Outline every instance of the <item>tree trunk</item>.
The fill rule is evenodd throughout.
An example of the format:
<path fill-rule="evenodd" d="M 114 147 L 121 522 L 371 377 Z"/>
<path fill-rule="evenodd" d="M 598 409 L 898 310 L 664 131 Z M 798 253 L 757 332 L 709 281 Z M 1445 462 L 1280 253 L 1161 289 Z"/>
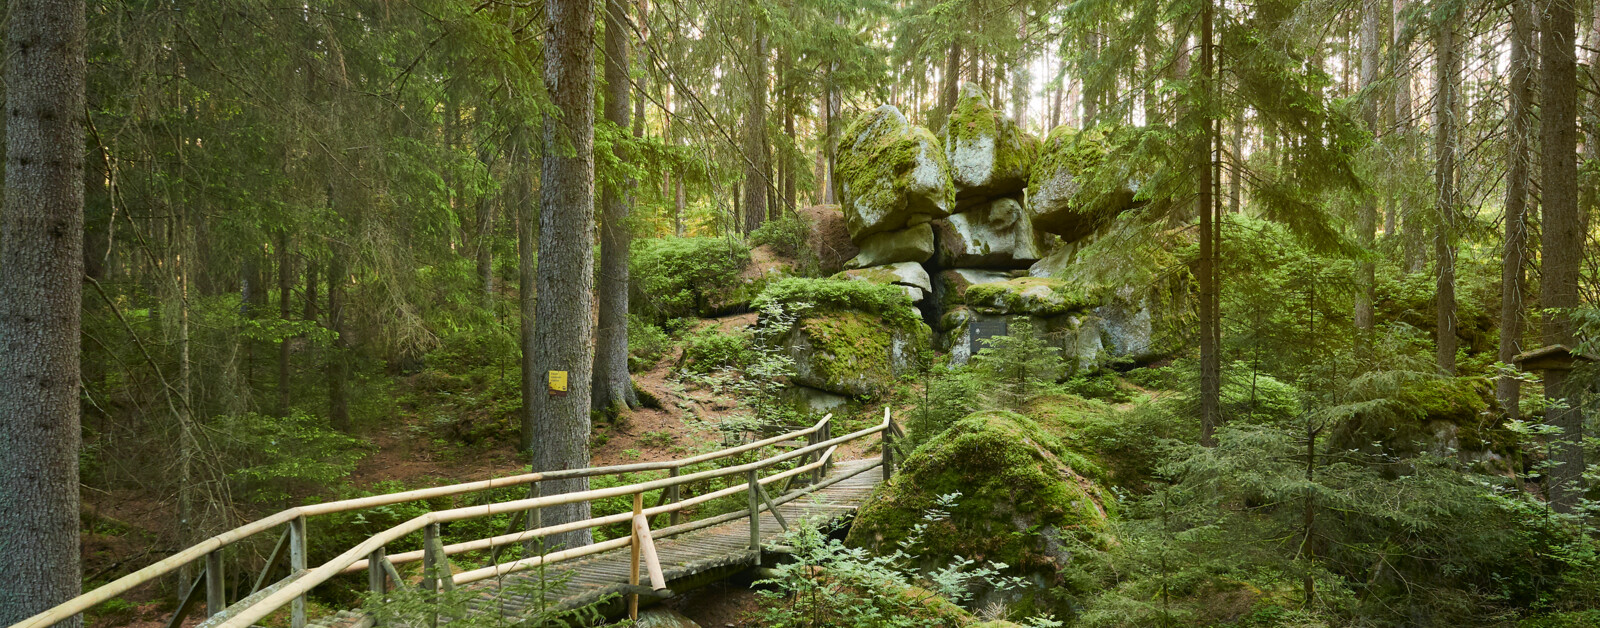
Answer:
<path fill-rule="evenodd" d="M 1526 323 L 1525 296 L 1527 292 L 1526 259 L 1527 228 L 1526 213 L 1530 182 L 1530 143 L 1532 128 L 1530 105 L 1533 87 L 1532 30 L 1532 0 L 1514 0 L 1511 13 L 1512 33 L 1510 41 L 1507 161 L 1508 166 L 1504 215 L 1505 229 L 1502 264 L 1501 324 L 1497 360 L 1509 364 L 1516 355 L 1522 352 L 1522 334 Z M 1502 377 L 1496 382 L 1497 398 L 1507 419 L 1515 419 L 1519 416 L 1520 382 L 1516 378 Z"/>
<path fill-rule="evenodd" d="M 1012 75 L 1011 101 L 1013 122 L 1020 128 L 1026 128 L 1026 119 L 1027 107 L 1031 94 L 1031 70 L 1027 53 L 1029 39 L 1027 7 L 1019 3 L 1018 8 L 1018 35 L 1021 46 Z"/>
<path fill-rule="evenodd" d="M 478 233 L 475 239 L 476 255 L 476 274 L 479 279 L 483 300 L 484 309 L 492 309 L 493 305 L 494 282 L 493 263 L 493 242 L 495 226 L 495 206 L 498 196 L 491 194 L 485 194 L 479 200 L 477 210 L 477 219 Z"/>
<path fill-rule="evenodd" d="M 289 322 L 293 277 L 293 267 L 292 258 L 289 252 L 289 238 L 287 230 L 279 230 L 276 244 L 279 299 L 279 320 L 284 323 Z M 279 417 L 288 416 L 291 397 L 291 371 L 290 366 L 291 338 L 285 335 L 279 342 L 277 361 L 277 413 Z"/>
<path fill-rule="evenodd" d="M 1395 115 L 1397 130 L 1403 137 L 1410 134 L 1412 128 L 1413 110 L 1412 76 L 1410 71 L 1411 57 L 1411 48 L 1404 32 L 1406 26 L 1404 14 L 1408 0 L 1394 0 L 1393 11 L 1393 44 L 1397 59 L 1396 74 Z M 1427 262 L 1423 245 L 1425 237 L 1425 221 L 1415 208 L 1397 208 L 1397 227 L 1402 238 L 1403 260 L 1403 270 L 1409 274 L 1421 272 Z"/>
<path fill-rule="evenodd" d="M 1201 49 L 1199 95 L 1200 102 L 1194 109 L 1202 124 L 1196 135 L 1194 160 L 1199 175 L 1196 186 L 1200 233 L 1198 266 L 1200 333 L 1200 379 L 1201 445 L 1216 446 L 1215 431 L 1221 422 L 1220 395 L 1220 334 L 1213 330 L 1220 329 L 1219 292 L 1216 254 L 1218 227 L 1216 221 L 1212 179 L 1214 171 L 1213 159 L 1214 121 L 1206 105 L 1212 94 L 1214 77 L 1212 29 L 1214 9 L 1208 0 L 1201 18 Z"/>
<path fill-rule="evenodd" d="M 598 312 L 590 410 L 614 415 L 625 407 L 629 409 L 639 407 L 628 369 L 629 254 L 631 239 L 629 191 L 634 182 L 626 181 L 619 185 L 603 185 L 601 200 L 601 236 L 600 283 L 597 287 Z M 604 113 L 606 119 L 621 128 L 629 127 L 629 51 L 626 8 L 622 0 L 606 0 L 604 72 L 606 85 Z M 616 157 L 624 166 L 631 155 L 619 150 Z"/>
<path fill-rule="evenodd" d="M 544 380 L 541 374 L 535 371 L 534 358 L 536 351 L 533 334 L 536 304 L 535 252 L 537 244 L 535 227 L 538 217 L 533 188 L 534 166 L 530 158 L 532 153 L 530 130 L 520 129 L 514 134 L 511 170 L 512 193 L 510 201 L 515 209 L 517 225 L 519 297 L 519 338 L 522 404 L 519 431 L 519 449 L 530 453 L 535 443 L 535 423 L 532 401 L 536 396 L 544 394 Z"/>
<path fill-rule="evenodd" d="M 766 133 L 767 85 L 768 80 L 767 59 L 767 36 L 758 18 L 752 15 L 750 28 L 752 49 L 750 74 L 747 82 L 750 102 L 745 131 L 745 157 L 747 161 L 745 175 L 745 217 L 743 229 L 746 234 L 760 227 L 767 215 L 767 193 L 769 185 Z"/>
<path fill-rule="evenodd" d="M 1456 334 L 1455 260 L 1454 241 L 1456 202 L 1456 139 L 1456 94 L 1459 77 L 1459 61 L 1456 29 L 1460 18 L 1452 16 L 1438 27 L 1436 43 L 1434 147 L 1436 162 L 1435 178 L 1437 193 L 1434 245 L 1437 268 L 1436 284 L 1436 366 L 1441 375 L 1455 376 L 1458 341 Z"/>
<path fill-rule="evenodd" d="M 1357 266 L 1357 286 L 1353 311 L 1356 363 L 1370 364 L 1374 324 L 1375 272 L 1374 248 L 1377 222 L 1377 200 L 1375 194 L 1368 193 L 1360 195 L 1357 222 L 1357 237 L 1367 255 Z M 1378 134 L 1378 98 L 1372 91 L 1378 77 L 1380 57 L 1380 38 L 1381 21 L 1379 0 L 1363 0 L 1360 33 L 1361 58 L 1360 63 L 1360 88 L 1363 92 L 1362 115 L 1368 130 L 1375 138 Z"/>
<path fill-rule="evenodd" d="M 952 40 L 947 55 L 945 67 L 941 76 L 941 91 L 937 117 L 930 126 L 937 133 L 952 112 L 959 95 L 960 74 L 962 66 L 962 49 L 959 42 Z"/>
<path fill-rule="evenodd" d="M 545 81 L 553 109 L 561 114 L 545 118 L 544 147 L 565 147 L 543 155 L 537 284 L 539 292 L 534 315 L 533 373 L 548 382 L 552 372 L 565 372 L 567 387 L 565 396 L 536 391 L 531 402 L 534 424 L 533 470 L 540 471 L 588 467 L 589 461 L 591 357 L 589 344 L 593 336 L 594 207 L 593 114 L 594 90 L 593 39 L 595 27 L 594 4 L 585 0 L 547 0 L 546 9 Z M 585 502 L 544 509 L 543 523 L 551 525 L 589 518 L 590 506 Z M 555 548 L 587 545 L 593 538 L 588 528 L 548 538 Z M 545 482 L 546 494 L 576 492 L 588 489 L 587 478 Z"/>
<path fill-rule="evenodd" d="M 1578 283 L 1584 236 L 1578 202 L 1577 153 L 1577 83 L 1575 23 L 1573 3 L 1562 0 L 1545 1 L 1540 32 L 1541 68 L 1540 120 L 1541 136 L 1541 230 L 1542 266 L 1540 278 L 1540 305 L 1557 311 L 1545 316 L 1544 337 L 1545 345 L 1574 345 L 1574 324 L 1567 310 L 1579 306 Z M 1555 441 L 1554 468 L 1549 474 L 1548 488 L 1552 504 L 1560 511 L 1570 512 L 1581 498 L 1584 457 L 1582 448 L 1583 420 L 1579 405 L 1582 382 L 1570 379 L 1566 371 L 1552 370 L 1545 372 L 1545 394 L 1555 406 L 1547 411 L 1546 421 L 1564 431 Z"/>
<path fill-rule="evenodd" d="M 0 213 L 0 395 L 0 531 L 0 553 L 9 567 L 0 582 L 0 624 L 11 625 L 78 595 L 81 588 L 79 536 L 80 347 L 84 217 L 85 5 L 82 0 L 29 0 L 9 4 L 5 65 L 7 118 L 4 211 Z M 55 625 L 70 628 L 82 626 L 81 615 Z"/>
<path fill-rule="evenodd" d="M 330 425 L 333 429 L 343 432 L 350 431 L 349 408 L 347 390 L 350 367 L 349 345 L 345 325 L 345 311 L 346 301 L 345 284 L 348 278 L 348 252 L 343 244 L 335 243 L 330 247 L 328 277 L 328 329 L 333 332 L 334 338 L 328 353 L 327 366 L 329 393 L 329 413 Z"/>
<path fill-rule="evenodd" d="M 1087 76 L 1080 77 L 1081 87 L 1082 117 L 1081 124 L 1086 128 L 1093 126 L 1098 115 L 1098 106 L 1101 94 L 1097 85 L 1093 90 Z M 1091 32 L 1086 36 L 1085 47 L 1085 53 L 1089 56 L 1093 63 L 1098 63 L 1098 54 L 1099 38 L 1097 34 Z"/>

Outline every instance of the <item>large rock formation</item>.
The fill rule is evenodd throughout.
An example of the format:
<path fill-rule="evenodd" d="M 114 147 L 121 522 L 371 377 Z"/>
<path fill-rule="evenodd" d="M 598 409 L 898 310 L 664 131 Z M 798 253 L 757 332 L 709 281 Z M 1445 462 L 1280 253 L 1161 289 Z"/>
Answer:
<path fill-rule="evenodd" d="M 897 287 L 903 290 L 912 303 L 919 303 L 933 290 L 930 277 L 924 268 L 917 263 L 903 262 L 898 263 L 859 269 L 848 270 L 838 274 L 834 278 L 858 281 L 864 281 Z"/>
<path fill-rule="evenodd" d="M 1064 124 L 1052 131 L 1046 140 L 1030 174 L 1028 189 L 1028 208 L 1034 216 L 1034 226 L 1038 230 L 1059 235 L 1069 243 L 1087 236 L 1133 204 L 1134 194 L 1124 183 L 1115 184 L 1115 188 L 1104 194 L 1085 192 L 1087 179 L 1094 169 L 1101 167 L 1106 151 L 1103 133 L 1095 130 L 1082 133 Z"/>
<path fill-rule="evenodd" d="M 951 168 L 958 206 L 965 207 L 963 200 L 992 198 L 1019 193 L 1027 184 L 1030 168 L 1038 147 L 1037 140 L 1020 131 L 1011 119 L 990 107 L 983 91 L 972 84 L 963 84 L 956 104 L 948 119 L 941 138 Z"/>
<path fill-rule="evenodd" d="M 935 236 L 932 223 L 923 223 L 901 230 L 880 232 L 862 238 L 858 244 L 859 254 L 846 265 L 852 268 L 858 268 L 905 262 L 920 263 L 927 261 L 933 256 L 935 247 Z"/>
<path fill-rule="evenodd" d="M 954 204 L 954 188 L 945 154 L 937 139 L 927 129 L 912 125 L 894 106 L 884 105 L 856 119 L 844 133 L 837 151 L 836 186 L 852 239 L 859 243 L 861 239 L 876 233 L 898 230 L 947 215 Z"/>
<path fill-rule="evenodd" d="M 981 412 L 962 419 L 942 433 L 932 436 L 903 462 L 900 472 L 877 489 L 871 499 L 861 508 L 846 543 L 886 551 L 910 542 L 917 555 L 932 565 L 947 565 L 958 556 L 1006 564 L 1006 573 L 1032 578 L 1049 597 L 1069 592 L 1053 590 L 1064 570 L 1073 567 L 1074 554 L 1086 548 L 1106 548 L 1108 511 L 1116 503 L 1100 488 L 1106 473 L 1086 452 L 1076 451 L 1047 427 L 1025 416 L 1006 412 Z M 942 496 L 958 494 L 946 518 L 928 522 L 923 515 L 940 505 Z M 1004 600 L 1036 611 L 1055 606 L 1066 600 L 1033 598 Z"/>
<path fill-rule="evenodd" d="M 796 315 L 792 325 L 778 337 L 795 365 L 794 384 L 844 396 L 868 396 L 887 391 L 899 376 L 913 369 L 917 353 L 927 347 L 930 331 L 899 287 L 871 281 L 787 278 L 774 282 L 756 298 L 752 306 L 763 311 L 770 305 L 778 305 Z"/>
<path fill-rule="evenodd" d="M 1018 199 L 1006 197 L 974 207 L 934 223 L 938 242 L 936 263 L 942 268 L 1026 268 L 1043 257 L 1047 246 L 1046 238 L 1034 230 L 1032 218 Z"/>

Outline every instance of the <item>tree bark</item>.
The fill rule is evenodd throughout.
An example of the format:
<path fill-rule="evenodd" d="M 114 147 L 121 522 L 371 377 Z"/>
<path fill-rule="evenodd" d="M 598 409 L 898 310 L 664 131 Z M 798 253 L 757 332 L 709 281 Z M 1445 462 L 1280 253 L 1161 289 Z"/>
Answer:
<path fill-rule="evenodd" d="M 1532 0 L 1514 0 L 1511 9 L 1512 34 L 1510 40 L 1507 158 L 1508 166 L 1504 215 L 1505 231 L 1503 244 L 1500 331 L 1497 360 L 1509 364 L 1522 350 L 1522 335 L 1526 322 L 1525 297 L 1527 292 L 1526 259 L 1527 230 L 1526 215 L 1530 181 L 1530 143 L 1532 128 L 1530 105 L 1533 87 L 1532 32 Z M 1496 390 L 1501 409 L 1509 420 L 1519 416 L 1520 380 L 1503 376 L 1497 380 Z"/>
<path fill-rule="evenodd" d="M 84 221 L 85 3 L 81 0 L 19 0 L 9 4 L 5 65 L 7 114 L 4 211 L 0 213 L 0 531 L 0 553 L 9 567 L 0 582 L 0 623 L 11 625 L 78 595 L 81 588 L 79 535 L 80 349 Z M 56 625 L 73 628 L 83 625 L 81 615 Z"/>
<path fill-rule="evenodd" d="M 1395 116 L 1397 131 L 1403 137 L 1409 135 L 1412 129 L 1413 114 L 1413 101 L 1411 65 L 1411 47 L 1405 32 L 1406 24 L 1405 12 L 1408 0 L 1393 0 L 1393 44 L 1397 61 L 1395 76 L 1396 89 L 1395 98 Z M 1423 244 L 1425 237 L 1425 221 L 1414 208 L 1397 208 L 1396 227 L 1402 239 L 1403 259 L 1403 269 L 1408 274 L 1421 272 L 1427 262 Z"/>
<path fill-rule="evenodd" d="M 952 112 L 959 95 L 960 74 L 962 67 L 962 48 L 959 41 L 952 40 L 949 47 L 946 60 L 946 65 L 941 76 L 941 90 L 938 111 L 938 116 L 931 126 L 936 130 L 943 127 L 948 117 Z"/>
<path fill-rule="evenodd" d="M 486 194 L 478 201 L 477 214 L 478 232 L 475 239 L 476 254 L 475 259 L 477 276 L 480 282 L 484 309 L 492 309 L 493 305 L 494 284 L 493 261 L 493 242 L 495 226 L 495 206 L 498 199 L 495 194 Z"/>
<path fill-rule="evenodd" d="M 1436 227 L 1434 237 L 1436 265 L 1436 366 L 1441 375 L 1454 376 L 1456 372 L 1456 353 L 1459 345 L 1456 333 L 1455 260 L 1454 239 L 1456 203 L 1456 110 L 1456 93 L 1460 70 L 1457 32 L 1459 17 L 1451 16 L 1438 26 L 1436 37 L 1434 147 L 1436 163 L 1435 171 L 1436 197 Z"/>
<path fill-rule="evenodd" d="M 1200 41 L 1201 47 L 1199 94 L 1200 104 L 1192 109 L 1202 124 L 1195 137 L 1194 167 L 1199 171 L 1196 189 L 1200 232 L 1198 269 L 1200 333 L 1200 382 L 1201 444 L 1208 447 L 1216 445 L 1215 431 L 1221 422 L 1220 395 L 1220 334 L 1214 331 L 1220 329 L 1219 293 L 1216 252 L 1219 227 L 1216 223 L 1213 174 L 1215 170 L 1213 161 L 1214 123 L 1206 103 L 1212 95 L 1214 77 L 1213 42 L 1213 7 L 1209 1 L 1202 10 Z"/>
<path fill-rule="evenodd" d="M 289 322 L 293 277 L 293 264 L 289 249 L 289 238 L 287 230 L 279 230 L 276 243 L 279 299 L 279 320 L 284 323 Z M 291 338 L 284 336 L 279 342 L 277 361 L 277 413 L 279 417 L 288 416 L 291 399 L 291 371 L 290 367 L 291 347 Z"/>
<path fill-rule="evenodd" d="M 629 193 L 633 181 L 626 181 L 619 185 L 603 185 L 601 199 L 601 238 L 600 283 L 597 287 L 599 318 L 596 335 L 590 410 L 611 414 L 638 406 L 628 368 L 629 253 L 631 240 Z M 606 94 L 604 100 L 604 117 L 620 129 L 629 127 L 629 50 L 626 8 L 622 0 L 607 0 L 604 37 Z M 618 149 L 617 160 L 625 165 L 631 156 Z"/>
<path fill-rule="evenodd" d="M 767 36 L 758 16 L 752 14 L 750 28 L 752 52 L 750 73 L 747 82 L 750 101 L 745 130 L 745 148 L 746 168 L 744 182 L 744 219 L 743 231 L 747 234 L 756 229 L 764 222 L 767 212 L 767 193 L 769 185 L 766 132 L 768 74 L 767 63 Z"/>
<path fill-rule="evenodd" d="M 544 395 L 544 378 L 535 370 L 534 357 L 537 351 L 533 334 L 536 309 L 536 228 L 538 213 L 533 190 L 534 170 L 530 132 L 526 129 L 520 129 L 514 134 L 511 173 L 513 190 L 510 201 L 516 209 L 518 253 L 519 307 L 519 337 L 522 403 L 519 431 L 519 450 L 531 452 L 535 442 L 535 421 L 532 402 L 536 395 Z"/>
<path fill-rule="evenodd" d="M 1373 258 L 1377 221 L 1377 200 L 1375 195 L 1368 193 L 1360 196 L 1357 223 L 1357 237 L 1367 255 L 1359 262 L 1357 270 L 1357 286 L 1353 311 L 1356 360 L 1358 364 L 1370 364 L 1374 321 L 1375 262 Z M 1379 72 L 1381 18 L 1379 0 L 1363 0 L 1360 33 L 1361 58 L 1360 63 L 1360 88 L 1363 92 L 1362 116 L 1368 131 L 1375 139 L 1378 134 L 1378 98 L 1373 92 Z"/>
<path fill-rule="evenodd" d="M 545 119 L 542 166 L 538 264 L 536 274 L 539 295 L 535 305 L 533 372 L 547 383 L 551 372 L 566 372 L 568 390 L 564 397 L 539 391 L 531 397 L 534 422 L 533 470 L 540 471 L 587 467 L 589 463 L 591 348 L 593 329 L 594 160 L 593 153 L 594 51 L 595 18 L 593 3 L 586 0 L 548 0 L 546 6 L 545 82 L 555 114 Z M 590 506 L 585 502 L 543 509 L 546 526 L 589 518 Z M 575 547 L 591 543 L 592 533 L 586 529 L 549 537 L 554 547 Z M 588 489 L 587 479 L 545 482 L 546 494 L 576 492 Z"/>
<path fill-rule="evenodd" d="M 1542 268 L 1540 278 L 1540 306 L 1556 311 L 1546 315 L 1543 326 L 1545 344 L 1573 346 L 1575 326 L 1567 311 L 1580 305 L 1578 287 L 1584 237 L 1578 203 L 1577 152 L 1577 82 L 1575 22 L 1573 3 L 1566 0 L 1545 0 L 1540 34 L 1541 66 L 1541 226 Z M 1569 513 L 1581 498 L 1584 457 L 1582 448 L 1583 420 L 1578 404 L 1583 383 L 1570 379 L 1566 371 L 1552 370 L 1545 372 L 1545 393 L 1554 406 L 1547 410 L 1546 421 L 1564 431 L 1555 441 L 1554 461 L 1558 465 L 1549 473 L 1548 490 L 1554 508 Z"/>
<path fill-rule="evenodd" d="M 349 432 L 350 426 L 347 386 L 350 371 L 348 338 L 345 327 L 345 311 L 346 301 L 345 284 L 348 278 L 348 253 L 344 245 L 335 242 L 331 247 L 327 277 L 328 287 L 328 329 L 333 332 L 334 338 L 328 353 L 327 366 L 329 393 L 329 418 L 331 428 L 343 432 Z"/>

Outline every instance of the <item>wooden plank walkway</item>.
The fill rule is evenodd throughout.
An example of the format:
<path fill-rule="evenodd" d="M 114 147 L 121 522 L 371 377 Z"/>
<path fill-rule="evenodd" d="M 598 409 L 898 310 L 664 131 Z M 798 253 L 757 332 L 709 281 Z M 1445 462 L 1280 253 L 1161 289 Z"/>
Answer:
<path fill-rule="evenodd" d="M 760 556 L 750 548 L 748 517 L 655 541 L 660 563 L 670 590 L 679 594 L 759 564 Z M 558 608 L 577 608 L 627 590 L 631 551 L 626 547 L 551 565 L 543 576 L 553 582 L 567 577 L 564 587 L 547 598 L 547 605 Z M 877 458 L 837 462 L 824 481 L 861 471 L 854 476 L 778 506 L 778 511 L 791 526 L 803 519 L 831 522 L 856 512 L 882 478 L 882 465 L 860 471 L 879 462 Z M 478 612 L 502 612 L 509 616 L 519 616 L 535 600 L 502 591 L 494 579 L 463 586 L 467 589 L 483 591 L 467 605 Z M 370 625 L 370 619 L 358 611 L 346 610 L 308 624 L 320 628 L 361 628 Z M 764 545 L 784 533 L 774 515 L 764 509 L 760 516 L 760 532 Z M 520 579 L 531 586 L 538 570 L 505 576 L 508 584 Z M 650 584 L 641 564 L 641 584 Z"/>

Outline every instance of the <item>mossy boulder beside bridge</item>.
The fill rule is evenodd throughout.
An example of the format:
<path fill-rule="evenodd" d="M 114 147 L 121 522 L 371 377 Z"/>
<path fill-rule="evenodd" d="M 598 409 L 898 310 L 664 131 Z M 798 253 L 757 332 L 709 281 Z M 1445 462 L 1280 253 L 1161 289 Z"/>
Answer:
<path fill-rule="evenodd" d="M 796 364 L 791 383 L 838 395 L 855 397 L 876 395 L 889 389 L 896 379 L 912 369 L 919 352 L 927 348 L 931 333 L 901 286 L 870 281 L 788 278 L 771 283 L 752 303 L 758 311 L 776 303 L 796 316 L 790 328 L 780 335 L 780 341 Z"/>
<path fill-rule="evenodd" d="M 903 229 L 948 215 L 954 204 L 954 188 L 946 155 L 937 138 L 926 129 L 911 124 L 899 110 L 890 105 L 884 105 L 856 119 L 845 131 L 837 151 L 836 185 L 851 237 L 858 243 L 872 234 Z"/>

